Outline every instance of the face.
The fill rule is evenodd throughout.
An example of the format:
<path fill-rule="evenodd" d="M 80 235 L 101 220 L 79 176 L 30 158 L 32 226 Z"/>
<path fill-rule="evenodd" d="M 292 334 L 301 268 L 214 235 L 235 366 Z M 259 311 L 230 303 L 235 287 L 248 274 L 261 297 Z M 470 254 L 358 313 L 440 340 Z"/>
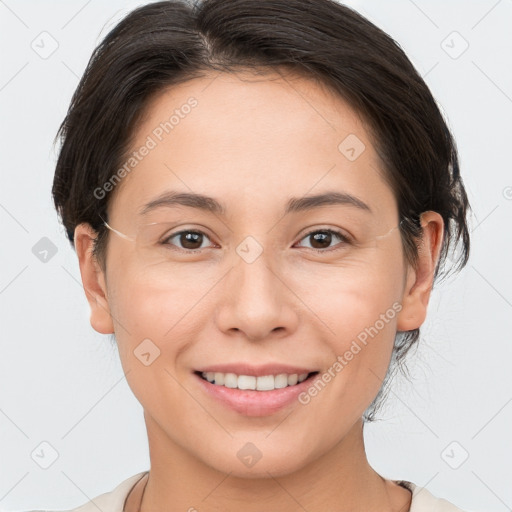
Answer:
<path fill-rule="evenodd" d="M 91 301 L 91 323 L 100 332 L 115 332 L 122 364 L 130 387 L 144 409 L 150 444 L 177 447 L 210 467 L 242 476 L 287 474 L 324 455 L 348 435 L 379 390 L 387 370 L 397 329 L 413 329 L 423 321 L 430 282 L 418 286 L 417 275 L 404 261 L 397 206 L 364 123 L 348 105 L 308 79 L 274 74 L 266 76 L 220 73 L 175 86 L 152 100 L 131 144 L 138 158 L 116 189 L 109 205 L 109 225 L 119 233 L 109 232 L 106 274 L 99 273 L 98 300 Z M 209 201 L 180 197 L 176 194 L 208 195 Z M 277 387 L 269 391 L 237 389 L 255 386 Z M 313 374 L 295 386 L 295 375 Z M 322 200 L 307 199 L 327 194 Z"/>

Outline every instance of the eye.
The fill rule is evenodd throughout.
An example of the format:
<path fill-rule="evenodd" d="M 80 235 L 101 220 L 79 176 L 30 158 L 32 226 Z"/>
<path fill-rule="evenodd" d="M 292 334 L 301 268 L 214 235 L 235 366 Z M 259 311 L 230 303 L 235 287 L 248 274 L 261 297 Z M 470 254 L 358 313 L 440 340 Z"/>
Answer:
<path fill-rule="evenodd" d="M 165 237 L 159 244 L 170 246 L 175 246 L 180 250 L 188 252 L 199 252 L 204 248 L 209 246 L 202 243 L 210 239 L 206 234 L 198 230 L 183 230 Z M 336 238 L 340 239 L 340 244 L 343 245 L 350 243 L 350 239 L 341 232 L 333 229 L 316 229 L 306 234 L 301 240 L 307 239 L 311 239 L 312 245 L 308 247 L 318 252 L 326 252 L 329 250 L 336 250 L 329 247 Z M 177 242 L 172 241 L 177 238 Z"/>
<path fill-rule="evenodd" d="M 335 248 L 329 248 L 329 245 L 332 243 L 334 235 L 334 239 L 338 238 L 341 242 L 342 246 L 350 243 L 350 239 L 340 231 L 329 229 L 316 229 L 306 234 L 301 240 L 308 239 L 308 238 L 312 240 L 312 245 L 310 248 L 318 252 L 326 252 L 329 250 L 338 250 Z M 339 247 L 340 250 L 342 247 Z"/>
<path fill-rule="evenodd" d="M 209 240 L 209 237 L 204 233 L 200 231 L 196 230 L 184 230 L 174 233 L 164 238 L 160 243 L 163 245 L 177 245 L 171 241 L 176 238 L 178 243 L 183 245 L 177 247 L 177 248 L 185 251 L 189 251 L 200 252 L 200 250 L 206 247 L 202 245 L 205 239 Z"/>

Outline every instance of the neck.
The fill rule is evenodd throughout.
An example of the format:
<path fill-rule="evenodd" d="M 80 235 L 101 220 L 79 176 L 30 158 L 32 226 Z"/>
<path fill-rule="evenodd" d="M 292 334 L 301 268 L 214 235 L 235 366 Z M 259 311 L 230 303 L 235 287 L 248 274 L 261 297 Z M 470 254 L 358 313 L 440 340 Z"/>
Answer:
<path fill-rule="evenodd" d="M 339 512 L 358 510 L 385 512 L 409 512 L 411 495 L 409 491 L 382 477 L 372 469 L 367 460 L 364 445 L 362 420 L 358 421 L 344 438 L 329 451 L 307 465 L 293 472 L 276 478 L 269 473 L 267 478 L 242 478 L 221 472 L 203 463 L 169 438 L 149 416 L 145 416 L 148 433 L 151 467 L 140 510 L 144 512 L 159 510 L 175 511 L 184 510 L 221 511 L 225 512 L 238 511 L 242 506 L 245 512 L 258 512 L 264 509 L 285 512 L 295 512 L 299 509 L 312 510 L 330 510 Z"/>

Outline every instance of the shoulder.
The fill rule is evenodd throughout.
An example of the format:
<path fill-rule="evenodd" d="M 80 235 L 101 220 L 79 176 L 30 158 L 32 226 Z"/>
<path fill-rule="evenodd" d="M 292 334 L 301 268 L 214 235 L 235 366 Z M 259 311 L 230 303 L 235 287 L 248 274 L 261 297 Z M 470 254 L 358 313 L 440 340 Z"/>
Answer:
<path fill-rule="evenodd" d="M 45 510 L 38 510 L 26 511 L 29 512 L 98 512 L 99 509 L 102 512 L 123 512 L 124 503 L 130 491 L 135 485 L 148 471 L 143 471 L 126 479 L 120 483 L 110 492 L 104 493 L 81 505 L 79 507 L 68 510 L 51 511 Z"/>
<path fill-rule="evenodd" d="M 420 487 L 413 483 L 405 481 L 395 481 L 400 485 L 407 488 L 412 492 L 412 498 L 410 510 L 409 512 L 472 512 L 468 510 L 464 511 L 446 500 L 432 495 L 426 488 Z"/>
<path fill-rule="evenodd" d="M 130 491 L 135 485 L 148 471 L 143 471 L 126 479 L 120 483 L 112 491 L 102 494 L 74 509 L 57 511 L 39 510 L 26 511 L 29 512 L 97 512 L 99 508 L 103 512 L 123 512 L 124 503 Z M 444 499 L 436 497 L 429 492 L 426 488 L 420 487 L 408 481 L 394 481 L 398 484 L 408 489 L 412 492 L 412 498 L 410 512 L 472 512 L 468 510 L 464 511 Z"/>

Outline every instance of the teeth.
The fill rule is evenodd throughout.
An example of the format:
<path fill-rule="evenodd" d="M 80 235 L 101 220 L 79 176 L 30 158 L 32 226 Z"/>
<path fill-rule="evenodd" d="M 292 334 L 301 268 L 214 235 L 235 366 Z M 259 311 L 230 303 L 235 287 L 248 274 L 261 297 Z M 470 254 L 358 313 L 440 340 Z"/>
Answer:
<path fill-rule="evenodd" d="M 228 373 L 224 375 L 224 386 L 230 388 L 237 388 L 238 386 L 238 378 L 235 374 L 231 373 Z"/>
<path fill-rule="evenodd" d="M 256 389 L 257 383 L 257 378 L 253 376 L 247 376 L 243 375 L 238 377 L 238 388 L 241 389 L 252 389 L 252 390 Z M 235 377 L 236 379 L 236 374 Z M 259 388 L 259 383 L 258 386 Z"/>
<path fill-rule="evenodd" d="M 274 377 L 273 380 L 274 387 L 275 389 L 279 389 L 284 388 L 288 386 L 288 376 L 285 374 L 279 374 Z M 272 377 L 269 377 L 269 381 L 272 381 Z M 262 389 L 259 386 L 258 389 Z"/>
<path fill-rule="evenodd" d="M 293 375 L 288 376 L 288 385 L 293 385 L 297 384 L 298 380 L 298 376 L 297 374 L 293 374 Z"/>
<path fill-rule="evenodd" d="M 266 391 L 284 388 L 288 386 L 292 386 L 304 381 L 309 374 L 308 373 L 300 374 L 284 374 L 260 376 L 238 375 L 231 373 L 209 372 L 203 372 L 201 377 L 216 385 L 222 385 L 229 388 L 237 388 L 243 390 L 253 390 Z"/>

